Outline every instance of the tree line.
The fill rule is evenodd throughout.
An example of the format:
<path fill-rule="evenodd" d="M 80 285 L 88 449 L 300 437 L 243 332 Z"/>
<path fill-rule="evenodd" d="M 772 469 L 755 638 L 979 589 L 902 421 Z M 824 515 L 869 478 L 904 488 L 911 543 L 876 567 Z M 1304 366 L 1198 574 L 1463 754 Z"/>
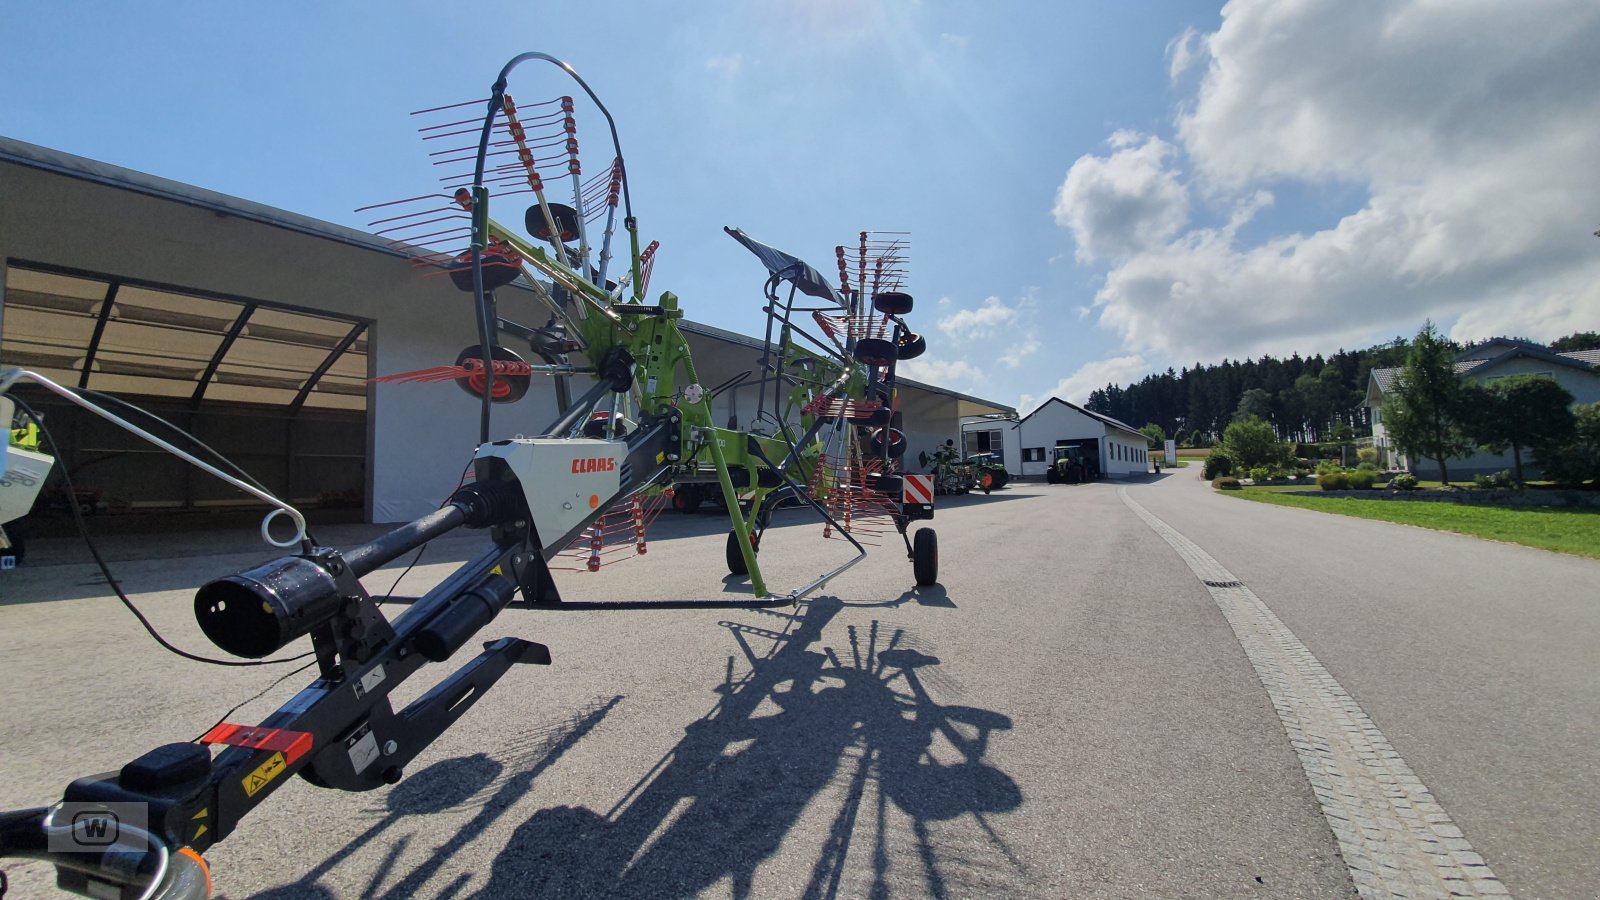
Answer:
<path fill-rule="evenodd" d="M 1122 387 L 1111 383 L 1090 393 L 1086 408 L 1136 426 L 1155 425 L 1184 445 L 1204 445 L 1216 441 L 1231 422 L 1253 416 L 1271 424 L 1279 438 L 1304 444 L 1371 435 L 1370 411 L 1364 405 L 1370 373 L 1375 368 L 1403 367 L 1414 342 L 1398 336 L 1392 341 L 1356 351 L 1340 350 L 1330 356 L 1292 354 L 1287 360 L 1264 354 L 1260 359 L 1203 364 L 1146 376 L 1142 381 Z M 1600 332 L 1578 332 L 1553 342 L 1550 349 L 1559 352 L 1600 348 Z M 1451 355 L 1463 349 L 1459 344 L 1434 336 Z"/>

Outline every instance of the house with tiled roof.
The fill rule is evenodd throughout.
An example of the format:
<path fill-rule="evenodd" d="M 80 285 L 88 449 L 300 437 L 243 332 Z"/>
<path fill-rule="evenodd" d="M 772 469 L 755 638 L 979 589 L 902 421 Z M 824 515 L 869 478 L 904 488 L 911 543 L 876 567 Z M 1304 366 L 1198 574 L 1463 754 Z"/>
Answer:
<path fill-rule="evenodd" d="M 1485 383 L 1512 376 L 1534 375 L 1553 379 L 1573 396 L 1575 404 L 1600 402 L 1600 350 L 1557 352 L 1536 343 L 1512 338 L 1495 338 L 1469 347 L 1457 355 L 1453 365 L 1458 376 Z M 1375 368 L 1370 375 L 1365 404 L 1371 411 L 1374 444 L 1379 453 L 1379 466 L 1387 469 L 1408 470 L 1425 479 L 1438 479 L 1437 465 L 1430 460 L 1408 459 L 1390 444 L 1382 420 L 1382 407 L 1385 396 L 1393 391 L 1402 368 Z M 1511 469 L 1511 454 L 1491 454 L 1479 452 L 1468 457 L 1449 461 L 1449 470 L 1454 480 Z"/>

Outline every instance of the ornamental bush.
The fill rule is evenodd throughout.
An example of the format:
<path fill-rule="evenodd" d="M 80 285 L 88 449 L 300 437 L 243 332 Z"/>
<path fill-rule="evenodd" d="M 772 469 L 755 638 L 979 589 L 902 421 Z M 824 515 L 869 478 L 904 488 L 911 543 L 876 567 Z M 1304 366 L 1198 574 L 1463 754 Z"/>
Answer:
<path fill-rule="evenodd" d="M 1317 485 L 1323 490 L 1339 490 L 1348 489 L 1350 485 L 1350 475 L 1338 469 L 1320 474 L 1317 478 Z"/>
<path fill-rule="evenodd" d="M 1410 491 L 1418 489 L 1418 479 L 1413 475 L 1409 473 L 1401 473 L 1394 476 L 1388 484 L 1391 489 Z"/>
<path fill-rule="evenodd" d="M 1512 489 L 1515 485 L 1514 479 L 1507 469 L 1502 471 L 1486 475 L 1480 474 L 1474 476 L 1473 483 L 1476 488 L 1483 489 Z"/>
<path fill-rule="evenodd" d="M 1238 478 L 1230 476 L 1222 476 L 1212 480 L 1212 485 L 1215 489 L 1226 490 L 1241 490 L 1242 486 Z"/>
<path fill-rule="evenodd" d="M 1220 447 L 1212 450 L 1204 462 L 1202 475 L 1205 479 L 1210 480 L 1231 474 L 1233 470 L 1234 459 Z"/>
<path fill-rule="evenodd" d="M 1377 473 L 1375 469 L 1360 468 L 1347 474 L 1349 488 L 1363 490 L 1371 489 L 1376 481 Z"/>
<path fill-rule="evenodd" d="M 1268 480 L 1271 476 L 1268 467 L 1260 466 L 1249 469 L 1249 477 L 1256 482 L 1263 482 Z"/>
<path fill-rule="evenodd" d="M 1362 447 L 1357 449 L 1357 457 L 1361 465 L 1371 464 L 1375 470 L 1378 457 L 1378 451 L 1372 447 Z"/>

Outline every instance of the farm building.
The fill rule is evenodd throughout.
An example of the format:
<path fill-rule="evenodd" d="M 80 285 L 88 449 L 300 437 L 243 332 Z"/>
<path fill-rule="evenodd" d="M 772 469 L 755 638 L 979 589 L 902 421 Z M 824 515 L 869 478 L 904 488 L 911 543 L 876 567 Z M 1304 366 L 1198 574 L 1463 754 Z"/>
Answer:
<path fill-rule="evenodd" d="M 999 452 L 1009 473 L 1025 478 L 1043 479 L 1057 448 L 1078 446 L 1097 458 L 1102 476 L 1120 478 L 1145 473 L 1148 469 L 1147 439 L 1142 433 L 1125 423 L 1053 397 L 1019 420 L 994 415 L 969 419 L 962 425 L 964 448 L 968 455 L 984 452 Z"/>

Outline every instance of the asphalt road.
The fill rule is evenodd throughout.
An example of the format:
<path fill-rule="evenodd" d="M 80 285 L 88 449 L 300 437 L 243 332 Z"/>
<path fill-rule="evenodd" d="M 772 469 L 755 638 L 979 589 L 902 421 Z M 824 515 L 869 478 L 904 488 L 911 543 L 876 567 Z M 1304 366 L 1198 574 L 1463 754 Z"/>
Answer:
<path fill-rule="evenodd" d="M 517 668 L 414 764 L 398 786 L 355 796 L 289 783 L 207 855 L 225 897 L 966 896 L 1352 897 L 1357 886 L 1262 681 L 1210 592 L 1169 543 L 1122 501 L 1125 495 L 1194 542 L 1272 609 L 1370 716 L 1516 897 L 1592 897 L 1600 880 L 1600 678 L 1595 672 L 1600 563 L 1396 526 L 1270 507 L 1214 495 L 1186 469 L 1127 485 L 1022 486 L 945 503 L 938 514 L 941 584 L 915 592 L 905 552 L 889 542 L 799 607 L 777 610 L 507 611 L 481 634 L 526 636 L 552 648 L 554 666 Z M 0 809 L 48 802 L 71 777 L 108 769 L 159 743 L 192 738 L 279 673 L 205 667 L 170 657 L 150 642 L 68 546 L 40 543 L 31 566 L 0 576 Z M 749 587 L 723 575 L 723 528 L 715 514 L 663 517 L 647 557 L 558 579 L 568 600 L 739 598 Z M 185 535 L 112 544 L 117 574 L 161 629 L 186 649 L 210 649 L 191 619 L 196 584 L 270 556 L 233 535 Z M 763 542 L 763 564 L 773 588 L 797 587 L 847 555 L 798 512 L 785 513 Z M 480 546 L 474 536 L 440 540 L 399 587 L 418 595 Z M 297 674 L 229 718 L 256 722 L 310 679 Z M 47 867 L 8 865 L 15 897 L 50 896 Z M 361 540 L 371 529 L 343 528 L 332 542 Z M 365 580 L 380 594 L 398 569 Z"/>

